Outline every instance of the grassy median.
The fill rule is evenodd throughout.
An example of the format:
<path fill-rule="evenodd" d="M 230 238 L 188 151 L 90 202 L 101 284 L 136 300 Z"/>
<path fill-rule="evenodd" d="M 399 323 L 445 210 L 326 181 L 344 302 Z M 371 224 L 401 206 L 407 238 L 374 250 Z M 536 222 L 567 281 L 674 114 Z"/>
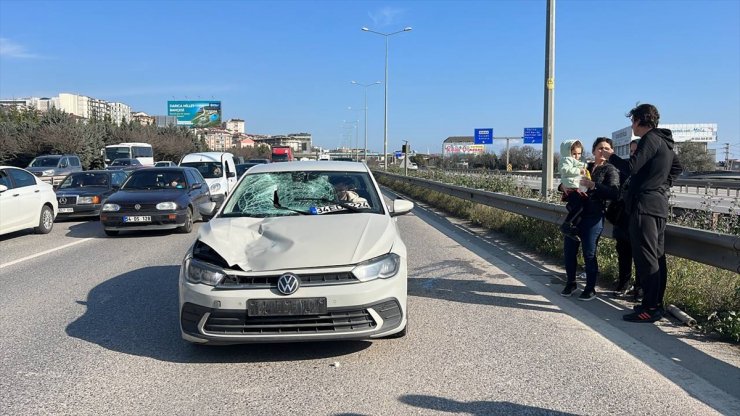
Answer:
<path fill-rule="evenodd" d="M 740 343 L 740 274 L 677 257 L 667 256 L 669 277 L 665 297 L 666 304 L 674 304 L 697 320 L 697 329 L 707 334 L 735 343 Z M 453 216 L 465 219 L 491 230 L 505 234 L 514 241 L 555 261 L 562 259 L 563 240 L 557 225 L 506 211 L 467 201 L 437 192 L 413 186 L 397 180 L 383 178 L 380 174 L 377 179 L 382 184 L 398 192 L 431 205 Z M 432 171 L 419 172 L 414 175 L 445 183 L 524 197 L 532 197 L 532 191 L 517 186 L 512 178 L 505 175 L 464 176 Z M 735 215 L 718 215 L 707 209 L 672 216 L 669 222 L 736 235 L 740 229 L 740 219 Z M 618 269 L 614 239 L 601 238 L 597 253 L 600 269 L 599 286 L 610 287 L 617 281 Z M 554 203 L 556 198 L 551 196 L 549 201 Z"/>

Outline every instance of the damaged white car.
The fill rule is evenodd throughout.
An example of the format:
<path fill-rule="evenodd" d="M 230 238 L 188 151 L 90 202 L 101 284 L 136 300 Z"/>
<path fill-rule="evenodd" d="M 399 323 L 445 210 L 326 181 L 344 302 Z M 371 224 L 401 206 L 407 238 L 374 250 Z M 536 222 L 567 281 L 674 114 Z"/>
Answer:
<path fill-rule="evenodd" d="M 407 323 L 407 252 L 393 217 L 410 212 L 414 205 L 410 201 L 398 199 L 387 205 L 371 172 L 361 163 L 311 161 L 257 165 L 246 173 L 212 220 L 200 228 L 198 239 L 183 261 L 179 279 L 179 307 L 182 338 L 190 342 L 219 344 L 379 338 L 405 336 Z"/>

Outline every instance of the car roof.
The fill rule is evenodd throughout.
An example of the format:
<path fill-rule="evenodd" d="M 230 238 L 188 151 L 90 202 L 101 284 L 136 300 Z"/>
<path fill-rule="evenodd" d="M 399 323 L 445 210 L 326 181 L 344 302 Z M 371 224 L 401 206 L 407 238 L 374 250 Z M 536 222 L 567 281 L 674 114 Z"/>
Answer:
<path fill-rule="evenodd" d="M 198 170 L 192 167 L 171 166 L 169 167 L 159 168 L 149 167 L 135 170 L 131 173 L 148 172 L 154 172 L 158 173 L 169 172 L 182 172 L 188 170 L 193 170 L 197 171 Z"/>
<path fill-rule="evenodd" d="M 70 173 L 70 175 L 76 175 L 94 173 L 103 173 L 110 174 L 114 172 L 126 172 L 128 171 L 118 170 L 113 171 L 111 170 L 103 170 L 98 169 L 94 170 L 90 170 L 75 172 Z"/>
<path fill-rule="evenodd" d="M 321 161 L 293 161 L 291 162 L 281 162 L 265 164 L 260 164 L 256 165 L 250 169 L 250 174 L 274 172 L 314 171 L 360 172 L 370 172 L 365 163 L 355 162 Z"/>

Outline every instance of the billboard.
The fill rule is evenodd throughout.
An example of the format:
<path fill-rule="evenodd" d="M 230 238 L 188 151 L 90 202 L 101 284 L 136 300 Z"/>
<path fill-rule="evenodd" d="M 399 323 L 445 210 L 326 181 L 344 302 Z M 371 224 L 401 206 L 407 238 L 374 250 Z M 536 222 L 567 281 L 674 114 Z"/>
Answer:
<path fill-rule="evenodd" d="M 717 142 L 717 123 L 685 124 L 661 124 L 657 127 L 669 129 L 672 131 L 672 136 L 675 143 L 684 142 Z"/>
<path fill-rule="evenodd" d="M 222 118 L 221 101 L 168 101 L 168 116 L 174 116 L 177 120 L 177 126 L 198 127 L 220 127 L 222 123 Z"/>
<path fill-rule="evenodd" d="M 481 154 L 485 153 L 485 145 L 474 144 L 470 143 L 449 143 L 444 145 L 443 153 L 445 156 L 449 156 L 457 154 L 460 155 L 470 155 Z"/>

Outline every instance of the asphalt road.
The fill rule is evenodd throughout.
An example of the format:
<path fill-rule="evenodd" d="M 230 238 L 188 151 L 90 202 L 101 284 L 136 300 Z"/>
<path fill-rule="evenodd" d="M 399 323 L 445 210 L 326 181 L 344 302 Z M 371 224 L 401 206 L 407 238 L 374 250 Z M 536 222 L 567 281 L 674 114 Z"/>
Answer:
<path fill-rule="evenodd" d="M 398 340 L 207 347 L 190 345 L 180 339 L 177 314 L 177 278 L 180 261 L 198 232 L 186 235 L 160 232 L 131 234 L 106 239 L 98 221 L 57 223 L 49 236 L 20 233 L 0 237 L 0 414 L 110 414 L 389 415 L 457 413 L 479 415 L 600 414 L 699 415 L 740 413 L 740 402 L 730 387 L 717 386 L 680 363 L 680 351 L 666 356 L 655 342 L 668 335 L 648 324 L 635 333 L 599 316 L 603 305 L 559 297 L 553 274 L 508 246 L 506 242 L 483 239 L 422 208 L 398 219 L 409 253 L 410 335 Z M 740 378 L 737 366 L 727 364 L 732 358 L 709 361 L 729 384 Z"/>

